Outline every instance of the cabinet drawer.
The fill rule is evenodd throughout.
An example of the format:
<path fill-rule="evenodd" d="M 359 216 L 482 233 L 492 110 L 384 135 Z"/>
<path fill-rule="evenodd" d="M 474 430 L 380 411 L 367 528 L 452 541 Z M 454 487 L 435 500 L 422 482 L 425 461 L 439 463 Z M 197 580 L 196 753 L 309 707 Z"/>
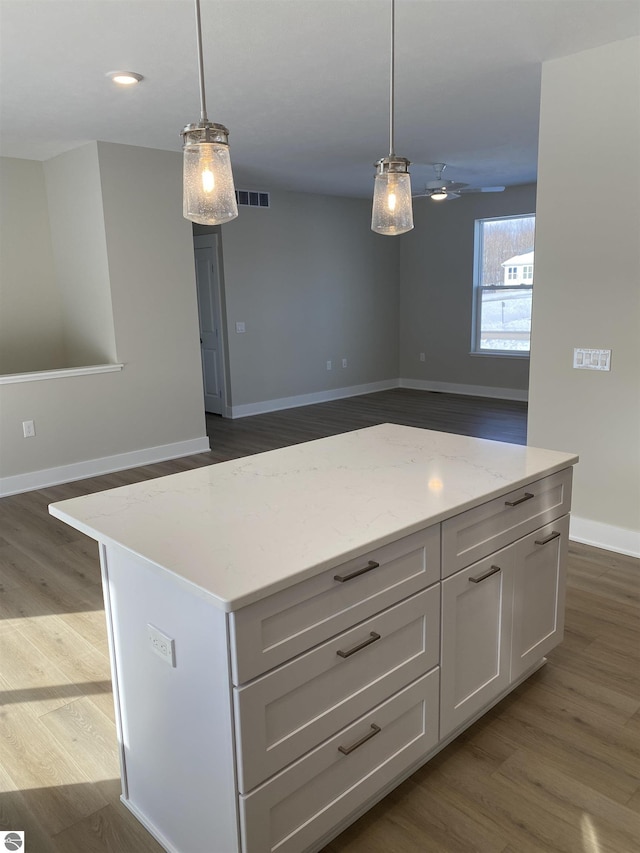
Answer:
<path fill-rule="evenodd" d="M 568 468 L 525 486 L 511 493 L 481 505 L 443 522 L 442 527 L 442 577 L 446 577 L 542 526 L 567 513 L 570 509 L 571 495 L 572 469 Z"/>
<path fill-rule="evenodd" d="M 230 628 L 233 683 L 239 685 L 265 672 L 395 603 L 433 584 L 440 577 L 440 527 L 436 525 L 359 557 L 230 614 Z"/>
<path fill-rule="evenodd" d="M 439 656 L 440 584 L 435 585 L 388 609 L 243 687 L 234 689 L 239 786 L 241 792 L 246 792 L 317 745 L 353 720 L 438 664 Z"/>
<path fill-rule="evenodd" d="M 240 816 L 243 853 L 300 853 L 328 832 L 381 789 L 426 755 L 437 744 L 438 669 L 435 669 L 365 715 L 247 796 L 240 796 Z"/>

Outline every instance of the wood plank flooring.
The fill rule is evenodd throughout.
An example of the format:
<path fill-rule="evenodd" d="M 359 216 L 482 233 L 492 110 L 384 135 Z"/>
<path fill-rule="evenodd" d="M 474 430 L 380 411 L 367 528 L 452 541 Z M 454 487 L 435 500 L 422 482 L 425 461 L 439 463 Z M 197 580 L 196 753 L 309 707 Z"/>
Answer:
<path fill-rule="evenodd" d="M 525 404 L 506 404 L 400 390 L 234 421 L 208 418 L 213 452 L 6 498 L 0 501 L 0 830 L 26 830 L 26 853 L 161 853 L 160 847 L 119 801 L 119 771 L 97 544 L 47 515 L 50 502 L 379 422 L 393 421 L 523 443 L 527 424 Z M 454 853 L 638 853 L 640 843 L 640 561 L 572 543 L 570 555 L 565 642 L 551 654 L 549 663 L 435 758 L 326 847 L 326 853 Z M 221 853 L 213 839 L 210 850 L 184 853 Z"/>

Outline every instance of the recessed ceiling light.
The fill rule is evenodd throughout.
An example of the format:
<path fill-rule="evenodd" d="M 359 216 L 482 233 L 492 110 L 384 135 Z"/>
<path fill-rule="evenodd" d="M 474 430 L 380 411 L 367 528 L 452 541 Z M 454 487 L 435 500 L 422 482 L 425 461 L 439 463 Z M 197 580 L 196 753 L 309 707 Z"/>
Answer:
<path fill-rule="evenodd" d="M 113 82 L 119 85 L 126 86 L 134 85 L 140 82 L 144 79 L 143 76 L 137 73 L 129 71 L 110 71 L 106 75 L 111 78 Z"/>

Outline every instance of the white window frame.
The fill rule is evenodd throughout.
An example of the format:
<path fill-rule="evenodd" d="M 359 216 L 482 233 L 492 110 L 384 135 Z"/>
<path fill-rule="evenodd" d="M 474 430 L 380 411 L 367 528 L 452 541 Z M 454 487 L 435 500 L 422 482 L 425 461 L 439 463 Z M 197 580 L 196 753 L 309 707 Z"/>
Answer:
<path fill-rule="evenodd" d="M 517 283 L 517 277 L 512 285 L 502 283 L 497 285 L 487 286 L 481 286 L 483 247 L 483 223 L 493 221 L 501 221 L 531 217 L 535 218 L 535 213 L 529 212 L 495 217 L 487 217 L 475 220 L 474 229 L 474 255 L 471 345 L 470 355 L 474 356 L 508 358 L 530 359 L 530 350 L 480 349 L 481 333 L 481 303 L 483 291 L 503 291 L 507 289 L 526 290 L 533 291 L 533 284 Z"/>

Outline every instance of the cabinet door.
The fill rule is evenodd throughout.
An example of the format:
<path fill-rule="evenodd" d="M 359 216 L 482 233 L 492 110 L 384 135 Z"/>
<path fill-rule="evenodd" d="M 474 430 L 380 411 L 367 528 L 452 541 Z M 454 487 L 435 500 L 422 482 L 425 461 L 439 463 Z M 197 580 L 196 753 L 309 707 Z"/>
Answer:
<path fill-rule="evenodd" d="M 569 516 L 567 515 L 525 537 L 515 544 L 513 632 L 511 660 L 511 680 L 515 680 L 529 669 L 554 647 L 563 641 L 565 582 L 569 527 Z"/>
<path fill-rule="evenodd" d="M 442 619 L 440 739 L 444 738 L 476 714 L 494 698 L 507 688 L 510 676 L 510 659 L 513 545 L 453 575 L 442 582 Z"/>

